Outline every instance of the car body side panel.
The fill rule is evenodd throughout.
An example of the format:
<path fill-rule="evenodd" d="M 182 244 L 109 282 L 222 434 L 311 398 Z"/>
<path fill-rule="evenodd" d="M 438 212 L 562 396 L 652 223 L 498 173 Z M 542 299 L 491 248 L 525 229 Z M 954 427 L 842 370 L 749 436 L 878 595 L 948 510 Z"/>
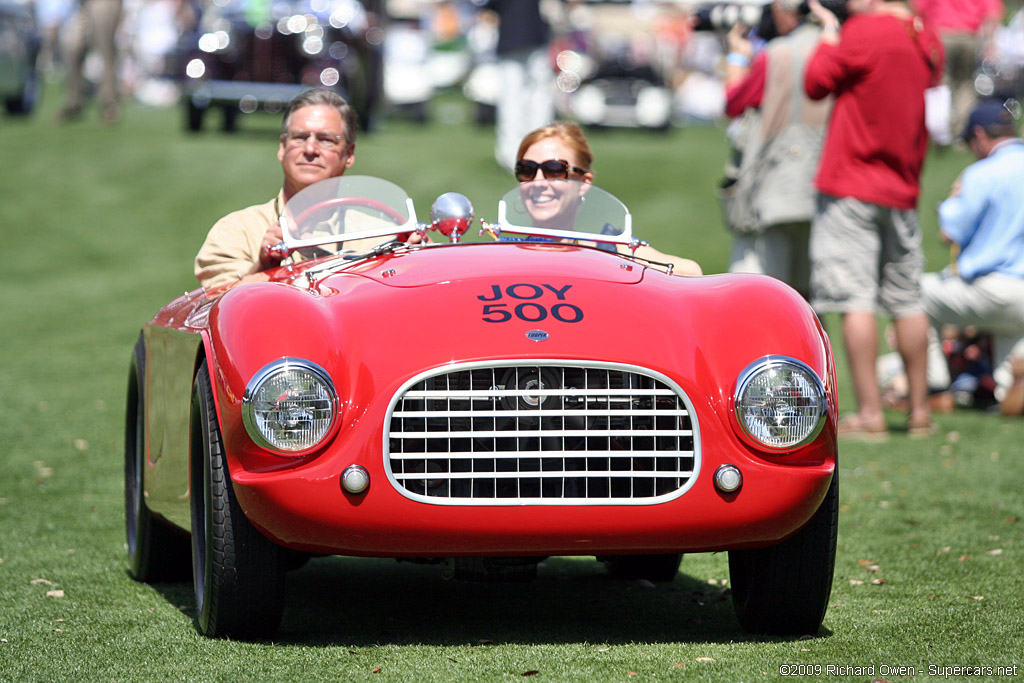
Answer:
<path fill-rule="evenodd" d="M 189 491 L 190 410 L 192 385 L 200 349 L 204 342 L 203 328 L 194 326 L 196 310 L 205 310 L 209 305 L 200 289 L 180 298 L 167 307 L 144 328 L 147 352 L 146 448 L 148 457 L 144 476 L 146 503 L 152 512 L 183 529 L 190 528 Z"/>

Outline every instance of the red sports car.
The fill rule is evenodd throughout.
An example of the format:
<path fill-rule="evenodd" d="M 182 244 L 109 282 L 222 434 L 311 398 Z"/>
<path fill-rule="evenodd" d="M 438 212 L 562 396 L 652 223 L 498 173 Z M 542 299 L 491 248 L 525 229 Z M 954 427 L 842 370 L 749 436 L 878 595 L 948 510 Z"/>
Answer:
<path fill-rule="evenodd" d="M 402 558 L 439 563 L 449 577 L 481 580 L 530 578 L 548 555 L 596 556 L 614 576 L 672 580 L 683 553 L 728 551 L 732 596 L 741 627 L 754 633 L 813 634 L 820 628 L 831 589 L 837 529 L 836 392 L 832 350 L 817 318 L 796 292 L 777 280 L 755 275 L 676 276 L 667 265 L 636 258 L 630 213 L 622 203 L 596 186 L 561 179 L 518 184 L 499 202 L 496 221 L 483 224 L 481 241 L 461 241 L 472 220 L 472 208 L 462 195 L 441 195 L 427 224 L 417 222 L 412 202 L 401 188 L 376 178 L 348 176 L 317 183 L 294 196 L 282 218 L 286 264 L 264 273 L 261 281 L 187 293 L 165 306 L 142 329 L 129 370 L 126 430 L 126 521 L 131 571 L 141 582 L 173 578 L 191 562 L 199 631 L 209 636 L 258 637 L 274 633 L 282 614 L 285 570 L 298 559 L 317 554 Z M 408 234 L 430 229 L 449 238 L 409 245 Z"/>

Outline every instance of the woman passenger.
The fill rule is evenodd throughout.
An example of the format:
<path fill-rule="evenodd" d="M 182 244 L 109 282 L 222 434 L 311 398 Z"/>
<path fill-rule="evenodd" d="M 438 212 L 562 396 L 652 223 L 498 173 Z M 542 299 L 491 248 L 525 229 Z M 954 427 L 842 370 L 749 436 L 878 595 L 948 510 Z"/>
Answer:
<path fill-rule="evenodd" d="M 594 174 L 592 170 L 593 154 L 583 131 L 577 124 L 568 122 L 556 122 L 530 132 L 524 137 L 519 146 L 515 168 L 516 179 L 523 184 L 537 179 L 569 179 L 592 184 Z M 580 200 L 578 196 L 552 193 L 551 197 L 541 197 L 542 201 L 534 202 L 528 207 L 536 225 L 556 229 L 570 229 Z M 635 256 L 649 260 L 672 264 L 674 275 L 702 275 L 702 270 L 695 261 L 667 254 L 648 246 L 641 246 L 635 250 Z M 619 244 L 619 253 L 628 253 L 628 247 Z"/>

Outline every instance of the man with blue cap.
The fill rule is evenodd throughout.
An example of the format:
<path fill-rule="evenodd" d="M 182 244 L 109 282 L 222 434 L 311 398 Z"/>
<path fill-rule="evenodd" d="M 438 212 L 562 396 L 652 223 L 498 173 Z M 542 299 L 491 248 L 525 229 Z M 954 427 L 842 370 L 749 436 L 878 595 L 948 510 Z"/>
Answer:
<path fill-rule="evenodd" d="M 951 245 L 956 256 L 954 263 L 941 273 L 925 273 L 921 285 L 924 307 L 934 325 L 952 324 L 960 327 L 973 326 L 993 336 L 993 376 L 997 384 L 996 392 L 1003 414 L 1021 414 L 1024 410 L 1024 193 L 1021 189 L 1024 178 L 1024 145 L 1018 134 L 1013 112 L 1020 113 L 1017 102 L 987 101 L 974 109 L 961 136 L 978 160 L 964 171 L 954 184 L 950 196 L 939 205 L 939 222 L 942 240 Z M 934 362 L 938 355 L 931 353 L 928 362 Z"/>

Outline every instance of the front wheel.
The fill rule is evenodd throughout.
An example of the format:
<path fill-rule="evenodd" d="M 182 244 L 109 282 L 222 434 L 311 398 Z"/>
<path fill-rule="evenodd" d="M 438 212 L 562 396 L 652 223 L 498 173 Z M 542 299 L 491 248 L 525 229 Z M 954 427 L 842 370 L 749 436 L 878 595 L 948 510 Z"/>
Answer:
<path fill-rule="evenodd" d="M 192 459 L 191 504 L 193 573 L 198 631 L 204 635 L 212 637 L 254 638 L 269 637 L 277 630 L 283 611 L 286 552 L 261 534 L 247 519 L 236 498 L 224 454 L 223 443 L 214 403 L 207 363 L 203 360 L 194 383 L 192 402 Z"/>
<path fill-rule="evenodd" d="M 826 611 L 831 591 L 837 538 L 838 504 L 838 473 L 837 469 L 822 504 L 807 525 L 793 537 L 771 547 L 729 552 L 730 580 L 735 611 L 742 628 L 748 632 L 779 635 L 812 635 L 818 632 Z"/>

